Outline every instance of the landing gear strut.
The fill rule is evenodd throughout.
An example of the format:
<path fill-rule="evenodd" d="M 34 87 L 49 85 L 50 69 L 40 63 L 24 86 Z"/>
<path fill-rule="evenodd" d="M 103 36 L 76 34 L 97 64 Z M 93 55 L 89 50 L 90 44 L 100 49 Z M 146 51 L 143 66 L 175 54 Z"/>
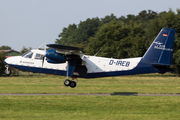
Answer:
<path fill-rule="evenodd" d="M 67 78 L 64 82 L 65 87 L 66 86 L 70 86 L 72 88 L 76 87 L 76 82 L 73 80 L 76 78 L 74 78 L 71 80 L 70 80 Z"/>
<path fill-rule="evenodd" d="M 3 72 L 8 76 L 10 76 L 11 72 L 10 68 L 9 70 L 9 65 L 5 65 L 6 70 Z"/>
<path fill-rule="evenodd" d="M 73 77 L 73 75 L 77 61 L 77 60 L 70 59 L 72 60 L 68 60 L 67 73 L 66 74 L 67 78 L 64 82 L 65 87 L 66 86 L 70 86 L 72 88 L 76 87 L 76 82 L 74 81 L 75 77 Z M 72 77 L 72 80 L 69 80 L 69 77 Z"/>

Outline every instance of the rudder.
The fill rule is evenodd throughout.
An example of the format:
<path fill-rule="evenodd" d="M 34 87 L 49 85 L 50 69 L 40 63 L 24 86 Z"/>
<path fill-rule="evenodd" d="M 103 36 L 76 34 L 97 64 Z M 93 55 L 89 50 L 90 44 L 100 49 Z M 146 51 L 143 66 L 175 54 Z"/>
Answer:
<path fill-rule="evenodd" d="M 174 42 L 175 33 L 175 29 L 167 28 L 163 28 L 157 36 L 147 51 L 144 55 L 143 57 L 143 61 L 147 63 L 163 65 L 171 65 L 172 59 L 173 50 Z"/>

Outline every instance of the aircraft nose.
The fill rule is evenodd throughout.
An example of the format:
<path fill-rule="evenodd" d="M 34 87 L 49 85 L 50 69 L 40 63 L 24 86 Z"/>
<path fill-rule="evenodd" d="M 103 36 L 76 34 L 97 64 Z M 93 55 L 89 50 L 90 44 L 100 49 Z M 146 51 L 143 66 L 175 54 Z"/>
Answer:
<path fill-rule="evenodd" d="M 7 57 L 4 61 L 5 64 L 8 64 L 7 59 L 8 59 Z"/>
<path fill-rule="evenodd" d="M 6 58 L 4 61 L 5 64 L 9 64 L 11 60 L 11 58 Z"/>

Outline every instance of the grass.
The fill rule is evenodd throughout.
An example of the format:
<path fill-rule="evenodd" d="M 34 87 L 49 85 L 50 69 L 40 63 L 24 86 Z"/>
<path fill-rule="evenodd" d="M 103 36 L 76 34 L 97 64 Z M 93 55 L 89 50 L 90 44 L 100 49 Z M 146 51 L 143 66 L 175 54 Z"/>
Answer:
<path fill-rule="evenodd" d="M 180 101 L 179 97 L 161 97 L 153 96 L 155 97 L 141 96 L 0 96 L 0 118 L 3 119 L 35 119 L 41 120 L 52 119 L 67 120 L 71 119 L 76 120 L 115 120 L 124 119 L 137 120 L 141 119 L 148 120 L 156 120 L 163 119 L 161 120 L 170 119 L 179 119 L 180 115 Z"/>
<path fill-rule="evenodd" d="M 127 120 L 166 120 L 164 119 L 173 120 L 178 120 L 180 116 L 180 100 L 179 96 L 72 96 L 64 95 L 62 96 L 0 96 L 0 119 L 11 120 L 52 120 L 56 119 L 63 120 L 67 120 L 71 119 L 76 120 L 120 120 L 118 119 Z M 0 93 L 113 93 L 119 93 L 123 92 L 128 93 L 163 93 L 180 94 L 180 78 L 169 75 L 160 76 L 155 74 L 151 75 L 134 76 L 112 77 L 108 78 L 88 79 L 78 79 L 77 87 L 75 88 L 65 87 L 63 84 L 65 77 L 57 76 L 31 76 L 9 77 L 0 77 Z"/>
<path fill-rule="evenodd" d="M 129 92 L 136 93 L 160 93 L 179 94 L 180 92 L 180 78 L 176 77 L 168 76 L 155 76 L 151 77 L 143 76 L 134 76 L 112 77 L 107 78 L 89 79 L 84 79 L 78 78 L 77 87 L 75 88 L 65 87 L 63 84 L 64 79 L 65 81 L 65 77 L 59 76 L 27 76 L 23 77 L 1 77 L 0 80 L 0 93 L 113 93 Z"/>

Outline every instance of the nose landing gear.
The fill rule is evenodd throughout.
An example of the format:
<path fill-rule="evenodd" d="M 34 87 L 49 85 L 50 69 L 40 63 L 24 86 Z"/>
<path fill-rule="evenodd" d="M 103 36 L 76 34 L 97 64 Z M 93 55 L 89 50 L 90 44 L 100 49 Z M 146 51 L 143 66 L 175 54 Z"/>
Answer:
<path fill-rule="evenodd" d="M 70 86 L 72 88 L 76 87 L 76 82 L 73 80 L 76 78 L 72 78 L 72 80 L 70 80 L 67 78 L 64 82 L 65 87 L 66 86 Z"/>
<path fill-rule="evenodd" d="M 3 72 L 8 76 L 10 76 L 11 72 L 10 68 L 9 70 L 9 65 L 5 65 L 6 70 Z"/>

